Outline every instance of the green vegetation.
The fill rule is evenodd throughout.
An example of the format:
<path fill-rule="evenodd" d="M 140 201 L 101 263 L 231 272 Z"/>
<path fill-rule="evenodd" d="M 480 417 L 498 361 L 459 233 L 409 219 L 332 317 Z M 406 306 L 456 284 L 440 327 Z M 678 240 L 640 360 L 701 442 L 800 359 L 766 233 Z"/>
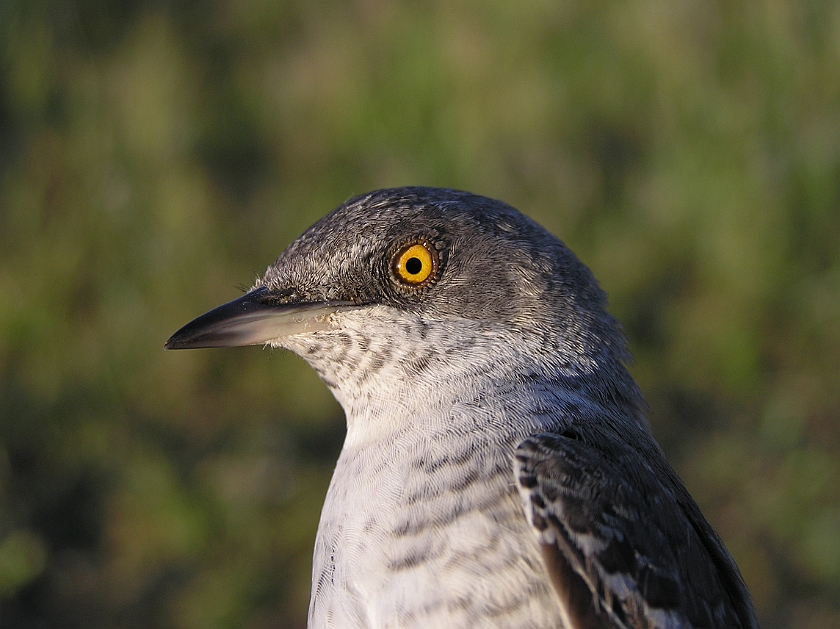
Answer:
<path fill-rule="evenodd" d="M 732 550 L 754 595 L 765 628 L 825 629 L 840 626 L 840 5 L 834 2 L 468 1 L 411 2 L 268 0 L 233 1 L 1 0 L 0 5 L 0 627 L 83 628 L 303 627 L 308 599 L 310 555 L 319 509 L 343 433 L 341 410 L 307 366 L 293 355 L 257 349 L 163 353 L 167 335 L 194 316 L 237 295 L 298 233 L 344 199 L 373 188 L 410 184 L 458 187 L 505 200 L 546 225 L 587 261 L 611 296 L 612 310 L 624 323 L 637 361 L 634 371 L 650 401 L 654 428 L 667 454 Z"/>

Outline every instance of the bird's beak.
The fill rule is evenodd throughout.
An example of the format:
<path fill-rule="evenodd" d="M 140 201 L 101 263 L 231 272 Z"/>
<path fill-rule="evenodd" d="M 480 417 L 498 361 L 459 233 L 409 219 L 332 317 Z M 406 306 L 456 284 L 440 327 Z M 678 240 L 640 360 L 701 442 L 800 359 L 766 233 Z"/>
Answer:
<path fill-rule="evenodd" d="M 264 344 L 287 336 L 329 328 L 329 316 L 337 311 L 355 307 L 350 302 L 291 303 L 273 303 L 268 288 L 261 287 L 204 314 L 185 325 L 168 339 L 164 349 L 185 349 L 227 347 Z"/>

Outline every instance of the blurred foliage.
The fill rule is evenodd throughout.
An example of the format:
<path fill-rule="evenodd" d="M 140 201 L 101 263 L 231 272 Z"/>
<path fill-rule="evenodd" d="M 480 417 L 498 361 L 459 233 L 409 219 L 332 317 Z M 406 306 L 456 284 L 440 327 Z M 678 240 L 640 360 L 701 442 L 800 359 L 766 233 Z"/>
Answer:
<path fill-rule="evenodd" d="M 236 295 L 303 229 L 349 196 L 379 187 L 413 184 L 457 187 L 503 199 L 539 220 L 577 251 L 611 295 L 613 311 L 625 324 L 637 362 L 634 371 L 650 401 L 654 428 L 667 454 L 731 549 L 753 593 L 765 629 L 840 627 L 840 4 L 826 1 L 654 1 L 406 2 L 306 0 L 83 0 L 1 0 L 0 5 L 0 625 L 4 628 L 303 627 L 308 599 L 310 558 L 319 509 L 343 435 L 342 411 L 302 361 L 285 353 L 253 349 L 162 353 L 162 341 L 188 319 Z"/>

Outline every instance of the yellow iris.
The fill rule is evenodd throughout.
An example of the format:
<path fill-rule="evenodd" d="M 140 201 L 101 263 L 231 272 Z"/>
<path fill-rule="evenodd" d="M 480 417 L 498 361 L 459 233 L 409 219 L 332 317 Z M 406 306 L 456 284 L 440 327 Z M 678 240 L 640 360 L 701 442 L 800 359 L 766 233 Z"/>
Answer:
<path fill-rule="evenodd" d="M 414 285 L 420 284 L 428 280 L 434 271 L 436 264 L 436 252 L 431 251 L 431 246 L 426 243 L 416 243 L 408 246 L 400 250 L 395 257 L 393 266 L 396 277 L 403 282 Z"/>

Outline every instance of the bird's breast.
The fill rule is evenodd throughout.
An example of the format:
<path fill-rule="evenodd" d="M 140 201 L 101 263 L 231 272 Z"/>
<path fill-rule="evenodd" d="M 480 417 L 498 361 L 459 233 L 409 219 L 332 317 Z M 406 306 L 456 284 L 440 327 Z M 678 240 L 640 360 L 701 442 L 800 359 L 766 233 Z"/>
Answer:
<path fill-rule="evenodd" d="M 413 424 L 380 437 L 376 443 L 345 444 L 324 505 L 315 548 L 310 627 L 559 627 L 559 611 L 544 570 L 537 542 L 526 521 L 513 482 L 512 455 L 518 436 L 501 437 L 495 432 L 474 430 L 475 418 L 464 417 L 464 409 L 448 409 L 447 423 L 426 419 L 426 431 Z"/>

